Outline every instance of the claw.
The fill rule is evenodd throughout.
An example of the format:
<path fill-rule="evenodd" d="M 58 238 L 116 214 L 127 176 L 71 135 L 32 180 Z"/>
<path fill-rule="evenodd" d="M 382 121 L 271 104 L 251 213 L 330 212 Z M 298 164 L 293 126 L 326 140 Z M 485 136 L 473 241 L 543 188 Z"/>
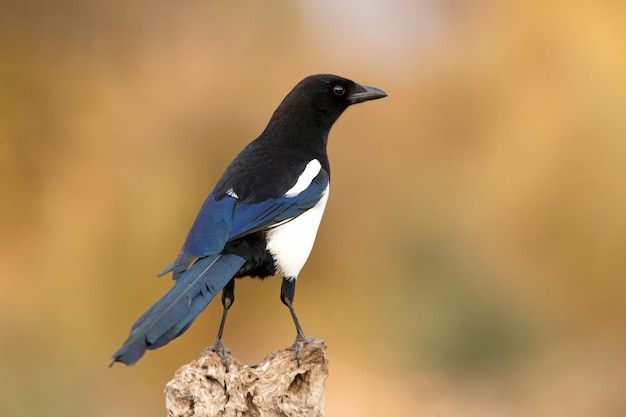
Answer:
<path fill-rule="evenodd" d="M 216 353 L 220 356 L 221 362 L 225 368 L 226 372 L 229 372 L 229 362 L 227 356 L 231 354 L 230 350 L 225 346 L 221 340 L 217 340 L 214 345 L 206 348 L 208 350 Z"/>
<path fill-rule="evenodd" d="M 307 337 L 309 338 L 299 335 L 298 335 L 292 345 L 294 347 L 295 351 L 295 357 L 297 362 L 297 366 L 300 367 L 301 363 L 302 355 L 302 350 L 305 344 L 313 341 L 316 339 L 313 337 Z"/>

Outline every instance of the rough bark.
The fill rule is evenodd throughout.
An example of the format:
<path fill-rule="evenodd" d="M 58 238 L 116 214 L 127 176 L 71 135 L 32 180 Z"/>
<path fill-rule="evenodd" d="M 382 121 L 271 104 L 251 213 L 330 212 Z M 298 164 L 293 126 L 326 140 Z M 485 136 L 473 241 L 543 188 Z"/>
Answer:
<path fill-rule="evenodd" d="M 228 355 L 230 365 L 227 373 L 218 354 L 207 349 L 201 354 L 200 358 L 180 368 L 165 389 L 168 417 L 290 417 L 294 416 L 323 417 L 324 386 L 328 373 L 328 362 L 324 340 L 317 339 L 304 345 L 299 366 L 295 358 L 294 348 L 290 348 L 271 353 L 260 364 L 244 365 L 233 356 Z"/>

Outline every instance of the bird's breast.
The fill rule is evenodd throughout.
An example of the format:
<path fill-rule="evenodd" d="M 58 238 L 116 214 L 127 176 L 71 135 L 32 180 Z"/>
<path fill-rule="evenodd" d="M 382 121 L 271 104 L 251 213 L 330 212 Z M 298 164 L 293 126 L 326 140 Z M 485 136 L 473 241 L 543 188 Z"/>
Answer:
<path fill-rule="evenodd" d="M 316 205 L 291 221 L 281 224 L 267 231 L 266 237 L 267 241 L 267 249 L 274 259 L 277 272 L 286 277 L 297 278 L 300 271 L 306 262 L 312 249 L 328 198 L 329 194 L 329 186 L 327 186 L 322 196 Z"/>

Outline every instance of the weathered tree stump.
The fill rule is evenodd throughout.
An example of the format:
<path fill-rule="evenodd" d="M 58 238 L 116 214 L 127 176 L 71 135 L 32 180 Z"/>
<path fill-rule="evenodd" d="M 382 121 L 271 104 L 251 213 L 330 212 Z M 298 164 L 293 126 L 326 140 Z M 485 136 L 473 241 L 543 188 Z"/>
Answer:
<path fill-rule="evenodd" d="M 219 354 L 207 349 L 202 354 L 200 358 L 180 368 L 165 389 L 168 417 L 206 417 L 210 416 L 229 417 L 323 417 L 324 387 L 328 372 L 328 362 L 324 340 L 316 339 L 304 345 L 299 367 L 295 357 L 294 349 L 290 348 L 271 353 L 260 363 L 255 365 L 245 365 L 232 356 L 228 355 L 230 365 L 227 373 Z"/>

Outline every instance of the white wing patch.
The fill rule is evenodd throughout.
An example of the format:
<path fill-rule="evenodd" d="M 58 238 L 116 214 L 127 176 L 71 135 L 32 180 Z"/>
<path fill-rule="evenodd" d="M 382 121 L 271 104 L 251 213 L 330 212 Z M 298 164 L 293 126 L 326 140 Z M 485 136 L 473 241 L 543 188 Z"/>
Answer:
<path fill-rule="evenodd" d="M 300 271 L 306 262 L 312 249 L 315 239 L 329 195 L 329 187 L 327 186 L 321 198 L 316 205 L 293 220 L 284 223 L 271 229 L 267 233 L 267 248 L 274 259 L 278 271 L 277 272 L 286 277 L 296 279 Z"/>
<path fill-rule="evenodd" d="M 230 188 L 226 193 L 228 195 L 235 198 L 236 199 L 240 198 L 238 196 L 233 189 L 234 188 Z"/>
<path fill-rule="evenodd" d="M 289 197 L 295 197 L 303 191 L 310 185 L 313 180 L 319 173 L 321 169 L 321 163 L 317 159 L 313 159 L 308 163 L 296 182 L 289 190 L 287 190 L 284 196 Z"/>

